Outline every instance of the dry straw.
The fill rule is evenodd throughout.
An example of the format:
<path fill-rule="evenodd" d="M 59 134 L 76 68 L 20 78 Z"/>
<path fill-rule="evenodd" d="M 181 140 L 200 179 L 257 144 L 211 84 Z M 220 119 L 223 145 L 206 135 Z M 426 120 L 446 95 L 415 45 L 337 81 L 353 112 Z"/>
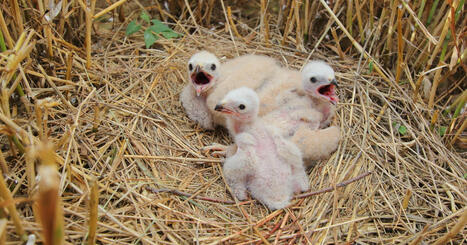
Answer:
<path fill-rule="evenodd" d="M 467 194 L 465 141 L 465 59 L 465 25 L 464 0 L 441 1 L 365 0 L 309 1 L 286 0 L 270 1 L 199 1 L 171 0 L 163 4 L 156 1 L 95 1 L 73 0 L 62 1 L 61 12 L 50 22 L 45 17 L 60 0 L 17 1 L 0 2 L 0 90 L 1 174 L 0 179 L 0 243 L 21 244 L 29 234 L 43 244 L 131 244 L 337 244 L 462 244 L 467 238 L 465 230 Z M 199 49 L 208 49 L 223 60 L 247 53 L 265 54 L 275 58 L 288 68 L 299 69 L 310 59 L 324 59 L 335 68 L 339 84 L 340 103 L 334 123 L 342 128 L 342 140 L 338 149 L 329 159 L 319 161 L 309 171 L 311 192 L 300 196 L 286 209 L 271 212 L 254 200 L 234 202 L 222 177 L 222 160 L 205 155 L 199 150 L 206 145 L 231 142 L 224 130 L 205 131 L 187 118 L 177 96 L 186 84 L 186 60 Z M 143 8 L 154 18 L 165 21 L 183 37 L 173 39 L 160 38 L 149 50 L 145 48 L 142 31 L 125 37 L 125 28 L 131 20 L 142 21 L 139 17 Z"/>

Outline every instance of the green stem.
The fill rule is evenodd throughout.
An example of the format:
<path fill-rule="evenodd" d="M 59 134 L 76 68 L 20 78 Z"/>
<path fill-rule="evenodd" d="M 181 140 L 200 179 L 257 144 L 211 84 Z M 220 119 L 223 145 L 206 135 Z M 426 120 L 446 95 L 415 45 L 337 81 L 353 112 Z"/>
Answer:
<path fill-rule="evenodd" d="M 463 8 L 463 6 L 465 2 L 465 0 L 461 0 L 459 3 L 458 7 L 455 13 L 455 21 L 457 24 L 457 21 L 459 18 Z"/>
<path fill-rule="evenodd" d="M 0 29 L 0 48 L 2 52 L 6 51 L 6 46 L 2 31 Z"/>
<path fill-rule="evenodd" d="M 10 138 L 18 149 L 20 153 L 20 154 L 24 154 L 25 150 L 24 146 L 22 144 L 16 136 L 9 136 Z"/>
<path fill-rule="evenodd" d="M 460 112 L 464 106 L 466 102 L 465 100 L 461 100 L 458 104 L 454 113 L 453 117 L 456 118 L 459 116 Z"/>
<path fill-rule="evenodd" d="M 423 12 L 426 2 L 426 0 L 422 0 L 421 5 L 419 9 L 418 16 L 417 14 L 418 19 L 421 19 Z"/>
<path fill-rule="evenodd" d="M 431 9 L 430 10 L 427 22 L 427 24 L 428 26 L 431 22 L 433 17 L 438 5 L 439 1 L 440 0 L 435 0 L 433 4 Z"/>
<path fill-rule="evenodd" d="M 444 41 L 442 51 L 440 56 L 440 60 L 443 61 L 444 61 L 448 46 L 451 35 L 450 31 L 446 36 L 445 40 Z"/>
<path fill-rule="evenodd" d="M 23 90 L 21 85 L 19 83 L 16 88 L 16 90 L 20 97 L 26 96 L 25 95 L 24 90 Z M 16 76 L 16 75 L 15 73 L 14 80 Z"/>

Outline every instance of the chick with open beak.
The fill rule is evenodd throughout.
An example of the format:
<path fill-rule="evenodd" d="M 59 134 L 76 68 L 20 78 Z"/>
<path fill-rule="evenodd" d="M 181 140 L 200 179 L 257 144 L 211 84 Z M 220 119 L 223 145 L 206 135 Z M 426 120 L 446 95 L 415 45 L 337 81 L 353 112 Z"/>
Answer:
<path fill-rule="evenodd" d="M 191 82 L 196 92 L 196 95 L 199 96 L 203 94 L 211 88 L 217 81 L 219 77 L 219 71 L 220 63 L 216 56 L 206 51 L 202 51 L 192 56 L 188 63 L 188 75 Z"/>
<path fill-rule="evenodd" d="M 308 63 L 302 70 L 302 92 L 310 98 L 313 108 L 314 108 L 322 113 L 322 121 L 320 124 L 320 128 L 325 128 L 329 126 L 334 115 L 336 105 L 339 100 L 336 94 L 337 83 L 334 71 L 332 67 L 323 61 L 319 60 L 315 60 Z"/>
<path fill-rule="evenodd" d="M 181 102 L 189 118 L 194 121 L 200 124 L 200 126 L 206 129 L 213 129 L 214 127 L 212 115 L 206 101 L 208 96 L 212 91 L 213 86 L 220 80 L 220 63 L 216 56 L 206 51 L 202 51 L 193 55 L 190 59 L 187 65 L 188 71 L 188 76 L 189 84 L 186 85 L 180 95 Z"/>
<path fill-rule="evenodd" d="M 335 92 L 337 86 L 337 82 L 334 71 L 328 64 L 323 61 L 316 60 L 310 62 L 303 68 L 302 73 L 302 86 L 306 93 L 313 97 L 322 99 L 328 101 L 334 105 L 338 103 L 338 98 Z"/>

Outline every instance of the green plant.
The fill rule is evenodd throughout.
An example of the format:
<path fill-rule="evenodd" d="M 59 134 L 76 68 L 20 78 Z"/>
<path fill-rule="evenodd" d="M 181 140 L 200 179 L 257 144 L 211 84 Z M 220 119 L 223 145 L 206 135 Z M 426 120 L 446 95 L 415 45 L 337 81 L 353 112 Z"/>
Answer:
<path fill-rule="evenodd" d="M 392 124 L 395 129 L 399 131 L 398 132 L 402 135 L 405 135 L 407 132 L 407 127 L 404 127 L 406 126 L 399 124 L 401 123 L 393 122 L 393 124 Z"/>
<path fill-rule="evenodd" d="M 143 35 L 146 47 L 148 48 L 152 45 L 162 36 L 167 39 L 177 38 L 182 35 L 174 31 L 168 26 L 159 20 L 155 19 L 151 19 L 148 13 L 142 10 L 140 18 L 150 26 L 145 27 Z M 144 26 L 135 20 L 132 20 L 128 25 L 125 32 L 127 36 L 129 36 L 141 30 L 141 28 Z"/>
<path fill-rule="evenodd" d="M 446 126 L 440 126 L 438 132 L 439 130 L 439 135 L 442 137 L 446 134 L 447 128 Z"/>

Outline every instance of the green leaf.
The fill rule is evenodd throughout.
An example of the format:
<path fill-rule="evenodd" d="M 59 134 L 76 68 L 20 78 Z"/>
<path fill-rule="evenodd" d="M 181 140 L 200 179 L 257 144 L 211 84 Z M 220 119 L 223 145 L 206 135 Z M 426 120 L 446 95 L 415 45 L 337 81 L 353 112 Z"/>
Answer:
<path fill-rule="evenodd" d="M 464 179 L 465 177 L 467 180 L 467 173 L 465 173 L 464 175 Z"/>
<path fill-rule="evenodd" d="M 458 117 L 462 109 L 463 108 L 464 108 L 466 101 L 462 100 L 458 103 L 458 104 L 454 113 L 453 117 L 456 118 Z"/>
<path fill-rule="evenodd" d="M 159 33 L 166 31 L 173 31 L 172 29 L 165 24 L 160 21 L 156 19 L 152 19 L 151 22 L 154 24 L 148 28 L 151 28 L 154 32 Z"/>
<path fill-rule="evenodd" d="M 145 21 L 149 23 L 150 21 L 150 17 L 146 11 L 142 11 L 140 16 L 142 20 L 143 19 Z"/>
<path fill-rule="evenodd" d="M 4 40 L 2 31 L 0 29 L 0 51 L 4 52 L 5 50 L 6 52 L 6 47 L 5 42 Z"/>
<path fill-rule="evenodd" d="M 447 127 L 445 126 L 441 126 L 439 129 L 439 134 L 442 138 L 444 136 L 447 130 Z"/>
<path fill-rule="evenodd" d="M 407 132 L 407 128 L 405 126 L 401 125 L 398 129 L 398 130 L 400 134 L 405 135 Z"/>
<path fill-rule="evenodd" d="M 148 48 L 153 44 L 155 43 L 158 38 L 158 37 L 154 35 L 150 29 L 149 28 L 145 30 L 144 35 L 144 39 L 146 47 L 147 48 Z"/>
<path fill-rule="evenodd" d="M 132 21 L 131 21 L 128 25 L 126 29 L 126 35 L 128 36 L 140 30 L 141 29 L 141 25 L 137 24 L 135 20 L 134 20 Z"/>
<path fill-rule="evenodd" d="M 373 65 L 374 67 L 373 61 L 370 61 L 369 66 L 369 73 L 371 74 L 373 70 Z"/>
<path fill-rule="evenodd" d="M 162 36 L 163 36 L 168 39 L 175 38 L 179 36 L 180 36 L 180 34 L 173 31 L 163 31 L 165 32 L 161 32 Z"/>

